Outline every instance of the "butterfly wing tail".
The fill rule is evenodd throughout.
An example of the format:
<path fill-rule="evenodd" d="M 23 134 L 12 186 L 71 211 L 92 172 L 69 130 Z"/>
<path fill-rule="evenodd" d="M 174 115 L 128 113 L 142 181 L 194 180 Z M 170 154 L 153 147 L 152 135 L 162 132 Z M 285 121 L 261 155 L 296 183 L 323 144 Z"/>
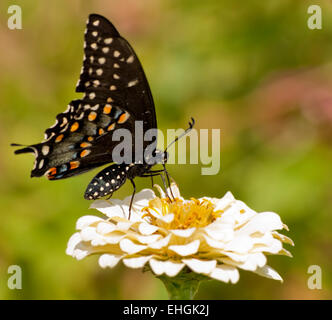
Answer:
<path fill-rule="evenodd" d="M 12 143 L 11 146 L 16 147 L 22 147 L 22 146 L 25 148 L 21 148 L 14 151 L 14 154 L 30 153 L 34 153 L 34 148 L 31 146 L 25 146 L 20 144 Z"/>

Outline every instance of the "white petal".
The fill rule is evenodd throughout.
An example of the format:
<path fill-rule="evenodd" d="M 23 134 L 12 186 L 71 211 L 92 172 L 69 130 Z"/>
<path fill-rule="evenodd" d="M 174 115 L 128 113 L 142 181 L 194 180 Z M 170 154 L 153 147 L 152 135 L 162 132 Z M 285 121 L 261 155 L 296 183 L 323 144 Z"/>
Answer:
<path fill-rule="evenodd" d="M 171 237 L 171 235 L 168 235 L 168 236 L 148 245 L 148 247 L 152 249 L 156 249 L 158 250 L 168 245 L 169 241 Z"/>
<path fill-rule="evenodd" d="M 129 213 L 129 205 L 131 200 L 131 196 L 127 196 L 124 200 L 114 199 L 108 201 L 102 200 L 96 200 L 89 208 L 100 210 L 99 211 L 111 218 L 115 217 L 119 217 L 127 220 Z M 148 206 L 150 200 L 156 197 L 152 190 L 145 189 L 134 195 L 134 200 L 132 205 L 131 216 L 130 222 L 141 221 L 141 211 L 143 207 Z"/>
<path fill-rule="evenodd" d="M 89 255 L 92 251 L 90 247 L 81 242 L 81 237 L 79 233 L 76 233 L 72 235 L 72 236 L 69 240 L 67 245 L 66 254 L 70 255 L 77 259 L 78 260 L 80 260 L 84 258 Z"/>
<path fill-rule="evenodd" d="M 181 199 L 181 197 L 179 189 L 176 183 L 174 182 L 172 182 L 170 188 L 168 188 L 168 194 L 172 195 L 176 198 Z"/>
<path fill-rule="evenodd" d="M 208 275 L 211 277 L 217 280 L 222 281 L 228 283 L 230 280 L 233 284 L 239 281 L 239 272 L 237 268 L 231 266 L 225 265 L 219 265 Z"/>
<path fill-rule="evenodd" d="M 139 192 L 135 194 L 132 206 L 132 211 L 137 214 L 138 217 L 141 217 L 141 212 L 143 208 L 148 206 L 149 205 L 149 201 L 155 198 L 156 196 L 154 192 L 150 189 L 144 189 Z M 129 207 L 131 199 L 132 196 L 127 196 L 123 201 L 123 203 L 127 205 Z"/>
<path fill-rule="evenodd" d="M 233 265 L 245 270 L 254 271 L 259 267 L 263 267 L 266 263 L 266 258 L 264 254 L 260 253 L 252 253 L 254 254 L 244 255 L 244 259 L 245 258 L 243 262 L 239 262 L 232 259 L 225 258 L 219 259 L 226 264 Z"/>
<path fill-rule="evenodd" d="M 249 219 L 257 214 L 254 210 L 250 209 L 244 202 L 237 200 L 230 206 L 230 207 L 225 210 L 222 216 L 223 219 L 235 219 L 236 223 L 236 224 L 241 225 L 249 220 Z"/>
<path fill-rule="evenodd" d="M 109 244 L 116 244 L 120 242 L 126 235 L 122 233 L 118 232 L 111 232 L 113 233 L 109 234 L 105 237 L 104 236 L 105 241 Z"/>
<path fill-rule="evenodd" d="M 77 230 L 82 230 L 84 228 L 89 226 L 95 222 L 104 221 L 106 221 L 100 217 L 89 215 L 81 217 L 77 220 L 76 227 Z"/>
<path fill-rule="evenodd" d="M 242 254 L 235 252 L 231 252 L 223 250 L 220 250 L 220 253 L 228 257 L 228 258 L 222 258 L 221 261 L 224 261 L 224 259 L 229 259 L 237 263 L 243 263 L 248 259 L 249 255 L 248 253 L 244 254 Z"/>
<path fill-rule="evenodd" d="M 195 232 L 196 228 L 190 228 L 188 229 L 180 229 L 170 230 L 171 233 L 179 237 L 187 238 L 189 237 Z"/>
<path fill-rule="evenodd" d="M 159 185 L 155 184 L 154 186 L 158 191 L 160 195 L 160 198 L 165 198 L 166 196 L 164 191 Z"/>
<path fill-rule="evenodd" d="M 183 262 L 193 271 L 197 273 L 208 274 L 210 274 L 216 266 L 216 261 L 214 260 L 202 260 L 196 259 L 192 258 L 194 259 L 182 259 Z"/>
<path fill-rule="evenodd" d="M 131 226 L 132 226 L 133 222 L 129 221 L 130 222 L 125 222 L 119 221 L 116 226 L 117 230 L 125 232 L 128 231 Z"/>
<path fill-rule="evenodd" d="M 241 253 L 245 253 L 249 251 L 253 246 L 254 243 L 253 243 L 252 239 L 248 236 L 237 236 L 225 246 L 224 250 L 232 251 L 234 252 Z"/>
<path fill-rule="evenodd" d="M 85 227 L 80 233 L 81 237 L 83 241 L 90 241 L 98 237 L 100 237 L 101 236 L 96 233 L 96 228 L 92 227 Z"/>
<path fill-rule="evenodd" d="M 96 229 L 98 233 L 104 235 L 109 233 L 115 230 L 116 228 L 114 224 L 107 222 L 102 222 L 98 224 Z"/>
<path fill-rule="evenodd" d="M 83 248 L 84 246 L 85 245 L 79 244 L 78 247 L 77 246 L 73 252 L 72 256 L 78 260 L 81 260 L 87 256 L 92 253 L 88 248 L 86 249 Z M 81 245 L 82 245 L 82 248 L 79 248 Z"/>
<path fill-rule="evenodd" d="M 186 256 L 194 254 L 198 251 L 200 245 L 200 241 L 199 240 L 195 240 L 185 245 L 172 245 L 168 247 L 171 250 L 182 256 Z"/>
<path fill-rule="evenodd" d="M 239 231 L 239 232 L 247 234 L 252 234 L 256 232 L 264 233 L 275 230 L 284 228 L 280 218 L 276 213 L 270 212 L 262 212 L 251 218 L 246 225 L 243 226 Z"/>
<path fill-rule="evenodd" d="M 94 246 L 102 246 L 107 244 L 107 242 L 104 238 L 100 237 L 101 238 L 96 238 L 92 240 L 91 241 L 91 245 Z"/>
<path fill-rule="evenodd" d="M 143 267 L 146 263 L 146 262 L 150 260 L 152 256 L 140 256 L 142 257 L 129 258 L 123 259 L 123 263 L 128 267 L 133 268 L 139 268 Z"/>
<path fill-rule="evenodd" d="M 138 228 L 139 232 L 143 235 L 150 235 L 157 231 L 159 228 L 156 226 L 143 222 L 139 224 Z"/>
<path fill-rule="evenodd" d="M 145 244 L 149 244 L 154 243 L 159 240 L 159 239 L 163 237 L 162 236 L 158 234 L 154 235 L 152 235 L 144 236 L 138 235 L 136 238 L 140 243 Z"/>
<path fill-rule="evenodd" d="M 139 192 L 135 194 L 134 199 L 133 205 L 137 207 L 141 207 L 142 208 L 148 206 L 148 202 L 156 197 L 155 193 L 150 189 L 144 189 Z M 128 199 L 129 203 L 128 204 L 130 203 L 131 197 L 132 196 L 130 196 L 125 199 Z"/>
<path fill-rule="evenodd" d="M 104 254 L 99 257 L 99 263 L 100 267 L 104 268 L 109 267 L 111 268 L 117 265 L 117 263 L 121 260 L 122 256 L 120 255 L 106 254 Z"/>
<path fill-rule="evenodd" d="M 232 225 L 223 223 L 215 222 L 205 227 L 204 231 L 212 238 L 216 240 L 221 240 L 227 242 L 233 239 L 234 235 L 234 230 Z"/>
<path fill-rule="evenodd" d="M 218 200 L 215 204 L 215 211 L 220 210 L 224 210 L 232 204 L 235 200 L 235 199 L 231 192 L 227 192 L 224 196 L 224 197 Z"/>
<path fill-rule="evenodd" d="M 282 250 L 282 242 L 279 240 L 273 238 L 268 241 L 264 242 L 258 242 L 258 245 L 254 245 L 256 246 L 250 251 L 255 252 L 268 252 L 274 254 L 276 254 Z"/>
<path fill-rule="evenodd" d="M 271 279 L 278 280 L 282 282 L 283 282 L 283 280 L 282 278 L 274 269 L 267 265 L 264 266 L 259 268 L 257 268 L 254 272 L 260 275 Z"/>
<path fill-rule="evenodd" d="M 225 247 L 225 243 L 221 241 L 217 240 L 215 240 L 206 235 L 203 234 L 203 236 L 206 241 L 207 245 L 213 248 L 219 249 L 223 249 Z"/>
<path fill-rule="evenodd" d="M 68 241 L 66 250 L 66 254 L 69 255 L 73 255 L 74 250 L 75 248 L 81 241 L 82 240 L 79 232 L 77 232 L 73 234 Z"/>
<path fill-rule="evenodd" d="M 282 241 L 283 242 L 291 245 L 294 246 L 294 244 L 293 240 L 286 236 L 277 232 L 278 231 L 273 231 L 272 234 L 274 237 Z"/>
<path fill-rule="evenodd" d="M 287 250 L 283 248 L 283 249 L 278 252 L 279 255 L 284 255 L 289 257 L 293 257 L 293 255 Z"/>
<path fill-rule="evenodd" d="M 120 249 L 129 254 L 134 254 L 143 250 L 148 247 L 145 245 L 138 245 L 136 244 L 132 241 L 128 239 L 124 239 L 120 241 Z"/>
<path fill-rule="evenodd" d="M 116 217 L 120 217 L 126 220 L 126 216 L 128 212 L 124 210 L 123 206 L 121 206 L 122 202 L 122 201 L 114 199 L 112 202 L 104 200 L 98 200 L 94 201 L 90 207 L 90 209 L 96 209 L 104 214 L 110 218 Z M 118 201 L 121 204 L 117 204 Z"/>
<path fill-rule="evenodd" d="M 164 273 L 168 276 L 171 277 L 175 276 L 181 271 L 184 266 L 184 264 L 175 262 L 169 260 L 165 261 L 157 260 L 152 258 L 149 262 L 150 265 L 152 270 L 156 275 L 160 275 Z"/>

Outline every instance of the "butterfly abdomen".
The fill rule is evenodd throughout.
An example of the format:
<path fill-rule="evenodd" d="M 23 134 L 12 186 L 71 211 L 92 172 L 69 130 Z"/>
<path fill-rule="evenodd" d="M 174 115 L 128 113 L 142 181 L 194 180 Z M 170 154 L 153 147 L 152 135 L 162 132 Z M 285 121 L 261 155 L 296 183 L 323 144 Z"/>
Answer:
<path fill-rule="evenodd" d="M 119 165 L 117 164 L 113 164 L 106 168 L 97 174 L 92 180 L 89 184 L 84 194 L 84 198 L 88 200 L 92 200 L 96 199 L 110 195 L 115 191 L 119 189 L 125 182 L 128 177 L 129 165 L 123 164 Z"/>

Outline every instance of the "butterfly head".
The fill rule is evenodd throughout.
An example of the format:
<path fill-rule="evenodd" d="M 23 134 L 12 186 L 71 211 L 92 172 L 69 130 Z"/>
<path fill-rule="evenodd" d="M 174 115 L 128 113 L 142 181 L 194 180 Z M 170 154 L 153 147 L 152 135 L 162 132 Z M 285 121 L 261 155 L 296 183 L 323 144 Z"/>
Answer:
<path fill-rule="evenodd" d="M 156 149 L 155 153 L 156 163 L 159 164 L 166 164 L 168 159 L 168 153 L 167 151 L 163 151 L 158 149 Z"/>
<path fill-rule="evenodd" d="M 162 151 L 158 149 L 156 149 L 153 153 L 153 155 L 151 156 L 147 156 L 145 159 L 146 162 L 149 167 L 159 164 L 166 164 L 168 159 L 168 152 L 166 151 Z"/>

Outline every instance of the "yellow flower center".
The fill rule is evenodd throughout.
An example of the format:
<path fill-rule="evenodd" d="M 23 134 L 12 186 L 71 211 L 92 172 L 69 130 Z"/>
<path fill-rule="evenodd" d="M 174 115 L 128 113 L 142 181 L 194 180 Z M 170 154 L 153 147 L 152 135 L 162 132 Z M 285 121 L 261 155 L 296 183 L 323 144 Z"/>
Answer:
<path fill-rule="evenodd" d="M 201 200 L 191 198 L 188 202 L 177 198 L 171 201 L 167 198 L 156 198 L 149 201 L 149 206 L 143 209 L 143 217 L 148 217 L 151 224 L 158 225 L 163 224 L 163 227 L 170 229 L 187 229 L 195 227 L 198 228 L 204 227 L 215 221 L 222 214 L 222 210 L 215 211 L 215 205 L 210 201 L 205 199 Z M 156 215 L 166 215 L 169 214 L 174 214 L 174 219 L 168 224 L 157 219 Z"/>

